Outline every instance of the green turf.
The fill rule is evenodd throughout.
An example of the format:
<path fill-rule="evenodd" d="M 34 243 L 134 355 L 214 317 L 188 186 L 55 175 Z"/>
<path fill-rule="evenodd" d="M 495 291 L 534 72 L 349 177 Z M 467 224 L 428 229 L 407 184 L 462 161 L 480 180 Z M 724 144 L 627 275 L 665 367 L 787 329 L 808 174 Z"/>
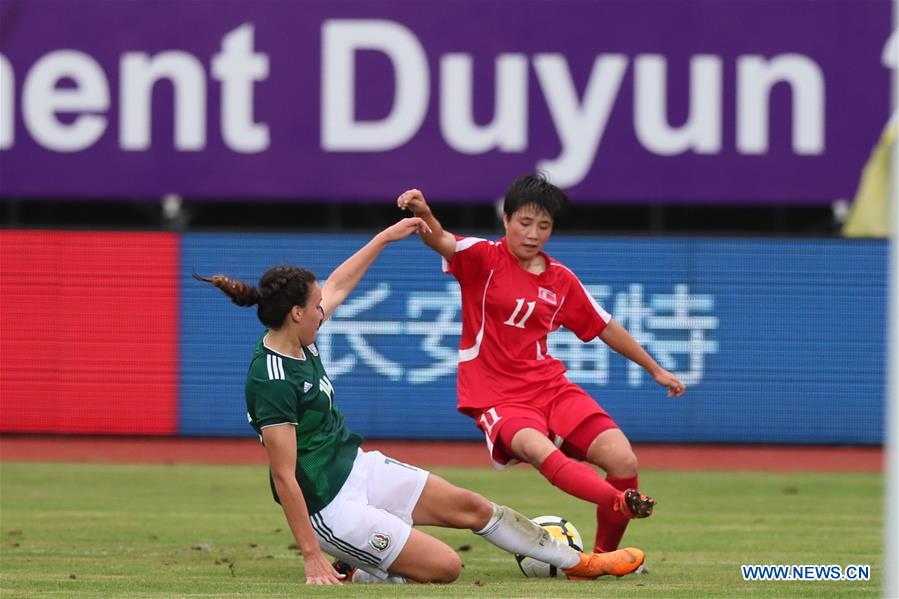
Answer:
<path fill-rule="evenodd" d="M 470 597 L 785 597 L 879 596 L 881 584 L 882 477 L 878 474 L 789 474 L 648 471 L 641 473 L 641 485 L 660 502 L 651 520 L 633 522 L 624 541 L 647 551 L 648 574 L 586 582 L 524 579 L 509 556 L 466 531 L 431 530 L 461 552 L 466 569 L 453 585 L 345 586 L 340 589 L 303 587 L 303 567 L 279 508 L 270 499 L 265 466 L 41 464 L 0 464 L 0 595 L 4 597 Z M 554 489 L 530 469 L 521 467 L 502 472 L 477 469 L 439 469 L 438 474 L 533 516 L 551 512 L 571 519 L 589 540 L 594 532 L 591 507 Z M 871 582 L 744 582 L 739 571 L 741 564 L 871 564 Z"/>

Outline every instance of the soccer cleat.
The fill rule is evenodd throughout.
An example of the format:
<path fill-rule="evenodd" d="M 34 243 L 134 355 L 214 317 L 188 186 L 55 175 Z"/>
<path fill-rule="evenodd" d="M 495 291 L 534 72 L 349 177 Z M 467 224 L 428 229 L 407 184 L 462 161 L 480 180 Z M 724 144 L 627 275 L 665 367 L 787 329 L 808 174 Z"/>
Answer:
<path fill-rule="evenodd" d="M 336 560 L 331 566 L 340 574 L 345 575 L 344 582 L 351 582 L 354 576 L 357 571 L 357 568 L 347 563 L 340 560 Z"/>
<path fill-rule="evenodd" d="M 654 499 L 633 489 L 627 489 L 619 494 L 613 508 L 615 511 L 619 511 L 630 518 L 645 518 L 651 516 L 656 503 Z"/>
<path fill-rule="evenodd" d="M 635 571 L 643 564 L 645 557 L 643 550 L 632 548 L 626 548 L 606 553 L 580 553 L 580 562 L 572 567 L 563 569 L 568 579 L 577 580 L 591 580 L 604 575 L 624 576 Z"/>

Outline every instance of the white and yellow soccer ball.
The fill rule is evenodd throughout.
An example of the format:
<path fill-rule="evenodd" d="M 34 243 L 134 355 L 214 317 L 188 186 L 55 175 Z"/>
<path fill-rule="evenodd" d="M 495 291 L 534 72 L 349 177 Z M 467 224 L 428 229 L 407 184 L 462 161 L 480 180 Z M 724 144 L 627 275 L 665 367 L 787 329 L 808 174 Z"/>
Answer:
<path fill-rule="evenodd" d="M 562 517 L 550 515 L 544 515 L 532 519 L 533 522 L 545 528 L 551 536 L 580 552 L 583 548 L 583 542 L 580 534 L 572 523 Z M 516 555 L 515 557 L 522 572 L 526 577 L 544 578 L 551 577 L 564 577 L 565 575 L 560 569 L 547 563 L 522 555 Z"/>

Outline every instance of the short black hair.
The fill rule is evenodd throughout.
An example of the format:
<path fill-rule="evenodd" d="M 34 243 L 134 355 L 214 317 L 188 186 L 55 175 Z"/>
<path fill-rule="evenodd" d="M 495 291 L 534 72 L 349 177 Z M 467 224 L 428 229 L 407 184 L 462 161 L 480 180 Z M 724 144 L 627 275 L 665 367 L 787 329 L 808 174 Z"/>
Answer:
<path fill-rule="evenodd" d="M 533 174 L 523 175 L 515 180 L 508 189 L 505 196 L 503 209 L 505 214 L 510 217 L 518 210 L 525 206 L 532 206 L 539 211 L 545 211 L 555 220 L 566 211 L 569 201 L 566 194 L 556 186 L 549 182 L 543 174 Z"/>

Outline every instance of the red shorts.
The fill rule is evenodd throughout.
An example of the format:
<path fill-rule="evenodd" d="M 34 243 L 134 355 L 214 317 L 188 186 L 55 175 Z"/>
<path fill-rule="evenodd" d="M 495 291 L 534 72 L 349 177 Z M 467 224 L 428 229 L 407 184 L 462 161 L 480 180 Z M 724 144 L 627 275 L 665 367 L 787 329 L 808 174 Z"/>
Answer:
<path fill-rule="evenodd" d="M 545 434 L 569 457 L 584 461 L 589 446 L 598 435 L 606 430 L 619 428 L 612 418 L 578 385 L 566 380 L 563 384 L 552 390 L 549 399 L 539 404 L 510 402 L 483 409 L 461 409 L 463 413 L 475 419 L 478 427 L 484 432 L 491 458 L 497 468 L 503 468 L 519 461 L 502 439 L 511 440 L 516 432 L 525 428 L 535 429 Z"/>

